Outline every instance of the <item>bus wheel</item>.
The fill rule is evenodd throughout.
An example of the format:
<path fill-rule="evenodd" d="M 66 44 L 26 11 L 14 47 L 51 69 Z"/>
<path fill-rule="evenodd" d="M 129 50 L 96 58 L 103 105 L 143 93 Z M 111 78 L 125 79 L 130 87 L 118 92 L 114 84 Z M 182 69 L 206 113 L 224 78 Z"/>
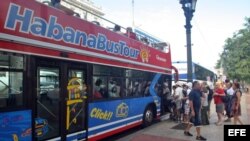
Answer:
<path fill-rule="evenodd" d="M 146 127 L 151 125 L 153 121 L 153 116 L 154 118 L 153 114 L 153 110 L 152 106 L 148 106 L 144 112 L 143 119 L 143 125 L 141 126 Z"/>

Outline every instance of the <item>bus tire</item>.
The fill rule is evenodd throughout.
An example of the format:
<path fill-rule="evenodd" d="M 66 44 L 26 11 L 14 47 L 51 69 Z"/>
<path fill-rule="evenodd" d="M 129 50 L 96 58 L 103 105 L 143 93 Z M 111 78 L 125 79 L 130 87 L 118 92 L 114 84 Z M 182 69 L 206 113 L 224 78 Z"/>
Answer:
<path fill-rule="evenodd" d="M 143 122 L 142 126 L 143 128 L 146 127 L 150 126 L 153 122 L 154 117 L 153 113 L 154 115 L 153 111 L 153 107 L 151 106 L 147 106 L 146 110 L 144 111 L 143 118 Z"/>

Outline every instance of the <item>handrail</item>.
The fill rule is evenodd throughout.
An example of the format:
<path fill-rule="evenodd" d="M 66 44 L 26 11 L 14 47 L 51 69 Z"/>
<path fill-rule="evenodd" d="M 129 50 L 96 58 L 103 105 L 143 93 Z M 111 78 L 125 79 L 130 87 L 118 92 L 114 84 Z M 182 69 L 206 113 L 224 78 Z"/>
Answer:
<path fill-rule="evenodd" d="M 8 85 L 1 80 L 0 81 L 1 83 L 7 87 L 10 87 Z"/>

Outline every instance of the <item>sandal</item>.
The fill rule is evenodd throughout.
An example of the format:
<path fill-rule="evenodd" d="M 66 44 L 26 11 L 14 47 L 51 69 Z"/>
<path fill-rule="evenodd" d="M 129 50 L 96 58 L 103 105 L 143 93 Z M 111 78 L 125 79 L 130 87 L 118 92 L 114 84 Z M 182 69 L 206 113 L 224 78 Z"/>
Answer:
<path fill-rule="evenodd" d="M 221 126 L 222 124 L 223 123 L 219 122 L 215 124 L 218 126 Z"/>

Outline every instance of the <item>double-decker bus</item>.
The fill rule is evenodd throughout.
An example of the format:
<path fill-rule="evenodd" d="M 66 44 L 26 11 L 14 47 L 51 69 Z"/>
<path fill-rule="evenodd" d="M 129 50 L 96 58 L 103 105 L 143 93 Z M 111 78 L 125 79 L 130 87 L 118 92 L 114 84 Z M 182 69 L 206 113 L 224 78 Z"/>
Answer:
<path fill-rule="evenodd" d="M 217 75 L 212 71 L 200 65 L 193 62 L 192 63 L 192 74 L 193 80 L 202 81 L 208 81 L 208 80 L 214 83 L 215 82 L 217 81 Z M 172 62 L 173 66 L 175 66 L 177 68 L 179 75 L 179 80 L 183 81 L 187 81 L 187 62 L 185 61 L 174 61 L 176 62 Z"/>
<path fill-rule="evenodd" d="M 163 113 L 161 107 L 163 84 L 168 83 L 171 88 L 171 56 L 170 47 L 164 48 L 162 42 L 157 49 L 157 43 L 151 46 L 140 41 L 136 38 L 117 33 L 92 22 L 74 16 L 68 12 L 31 0 L 27 1 L 19 0 L 3 0 L 0 5 L 0 126 L 0 140 L 7 141 L 51 140 L 55 141 L 64 140 L 99 140 L 114 134 L 139 125 L 148 126 L 156 119 L 159 119 Z"/>

